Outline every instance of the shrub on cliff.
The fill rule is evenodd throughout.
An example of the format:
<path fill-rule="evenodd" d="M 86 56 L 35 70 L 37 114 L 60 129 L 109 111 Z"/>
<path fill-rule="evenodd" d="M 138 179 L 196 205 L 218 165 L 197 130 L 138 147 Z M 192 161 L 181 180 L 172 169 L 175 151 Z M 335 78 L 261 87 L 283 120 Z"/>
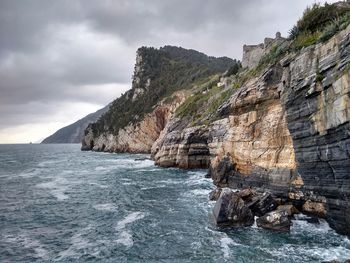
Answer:
<path fill-rule="evenodd" d="M 307 32 L 313 33 L 315 32 L 324 30 L 326 26 L 330 23 L 346 14 L 350 11 L 350 5 L 344 2 L 343 3 L 327 4 L 327 3 L 323 6 L 319 4 L 315 4 L 311 7 L 309 7 L 305 10 L 303 15 L 301 19 L 297 23 L 296 28 L 297 26 L 297 35 Z M 295 28 L 294 31 L 292 30 L 295 34 Z M 297 36 L 292 36 L 295 37 Z"/>
<path fill-rule="evenodd" d="M 304 12 L 303 16 L 297 23 L 289 32 L 289 39 L 293 41 L 291 47 L 294 51 L 317 43 L 326 41 L 350 24 L 350 4 L 347 2 L 339 2 L 334 4 L 327 4 L 327 3 L 323 6 L 319 4 L 315 4 L 311 7 L 308 7 Z"/>

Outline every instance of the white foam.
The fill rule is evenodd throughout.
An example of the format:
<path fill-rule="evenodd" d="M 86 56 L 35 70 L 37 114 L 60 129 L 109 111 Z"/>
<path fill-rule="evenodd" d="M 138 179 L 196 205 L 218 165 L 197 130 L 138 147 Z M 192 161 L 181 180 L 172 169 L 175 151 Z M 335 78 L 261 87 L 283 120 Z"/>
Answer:
<path fill-rule="evenodd" d="M 29 178 L 34 177 L 40 174 L 40 171 L 36 169 L 31 169 L 33 170 L 25 171 L 24 171 L 18 174 L 18 176 L 25 178 Z"/>
<path fill-rule="evenodd" d="M 132 247 L 133 245 L 133 240 L 132 236 L 129 232 L 125 231 L 123 231 L 119 234 L 119 238 L 116 240 L 114 241 L 118 244 L 121 244 L 127 247 L 128 248 Z"/>
<path fill-rule="evenodd" d="M 63 161 L 45 161 L 38 163 L 38 167 L 47 167 L 52 165 L 55 164 L 62 162 Z"/>
<path fill-rule="evenodd" d="M 98 166 L 94 168 L 96 169 L 94 170 L 99 171 L 103 171 L 111 169 L 104 166 Z"/>
<path fill-rule="evenodd" d="M 93 245 L 81 236 L 92 228 L 90 227 L 92 226 L 88 226 L 72 236 L 71 239 L 71 246 L 67 249 L 59 253 L 59 260 L 62 260 L 63 258 L 70 257 L 78 257 L 79 253 L 79 250 L 87 248 L 92 246 Z"/>
<path fill-rule="evenodd" d="M 48 182 L 37 184 L 36 187 L 47 189 L 49 189 L 50 194 L 52 195 L 60 201 L 64 200 L 69 198 L 69 196 L 64 193 L 69 187 L 67 180 L 63 178 L 56 178 L 55 180 Z"/>
<path fill-rule="evenodd" d="M 256 216 L 254 216 L 254 222 L 252 226 L 251 227 L 256 229 L 257 227 L 258 229 L 257 222 L 256 221 L 258 217 Z"/>
<path fill-rule="evenodd" d="M 202 195 L 208 196 L 211 191 L 212 190 L 204 189 L 193 189 L 195 190 L 191 190 L 190 193 L 192 193 L 193 195 L 200 196 L 204 196 Z"/>
<path fill-rule="evenodd" d="M 302 215 L 296 215 L 296 220 L 293 220 L 293 224 L 291 228 L 292 233 L 302 232 L 321 233 L 327 233 L 331 231 L 333 231 L 327 222 L 323 219 L 319 219 L 319 223 L 311 223 L 306 220 L 308 217 L 304 215 L 300 214 Z"/>
<path fill-rule="evenodd" d="M 228 246 L 236 244 L 235 243 L 232 239 L 227 236 L 220 238 L 220 246 L 223 253 L 224 258 L 229 258 L 230 254 L 230 247 Z"/>
<path fill-rule="evenodd" d="M 167 186 L 165 185 L 156 185 L 158 186 L 146 187 L 141 187 L 141 190 L 149 190 L 163 188 Z"/>
<path fill-rule="evenodd" d="M 109 187 L 106 185 L 101 184 L 94 182 L 92 182 L 88 184 L 93 185 L 94 185 L 98 187 L 103 188 L 104 189 Z"/>
<path fill-rule="evenodd" d="M 96 210 L 105 211 L 110 211 L 112 212 L 117 211 L 117 207 L 114 204 L 110 203 L 106 203 L 104 204 L 97 204 L 93 206 Z"/>
<path fill-rule="evenodd" d="M 311 246 L 313 247 L 298 246 L 289 244 L 285 244 L 277 248 L 263 248 L 262 250 L 272 255 L 277 257 L 284 258 L 288 255 L 295 255 L 298 261 L 303 261 L 303 255 L 307 255 L 309 257 L 316 259 L 320 261 L 326 261 L 337 260 L 342 261 L 348 259 L 350 253 L 350 249 L 346 248 L 342 246 L 331 247 L 325 248 L 327 247 L 323 247 Z"/>
<path fill-rule="evenodd" d="M 46 260 L 48 260 L 49 256 L 48 257 L 49 253 L 43 246 L 39 241 L 31 238 L 27 235 L 23 234 L 16 236 L 8 235 L 10 236 L 5 236 L 5 240 L 9 242 L 22 245 L 24 248 L 33 249 L 35 253 L 34 257 L 40 258 Z"/>
<path fill-rule="evenodd" d="M 116 230 L 120 230 L 125 228 L 127 224 L 129 224 L 141 219 L 145 217 L 145 213 L 139 212 L 134 212 L 128 215 L 122 220 L 117 223 Z"/>

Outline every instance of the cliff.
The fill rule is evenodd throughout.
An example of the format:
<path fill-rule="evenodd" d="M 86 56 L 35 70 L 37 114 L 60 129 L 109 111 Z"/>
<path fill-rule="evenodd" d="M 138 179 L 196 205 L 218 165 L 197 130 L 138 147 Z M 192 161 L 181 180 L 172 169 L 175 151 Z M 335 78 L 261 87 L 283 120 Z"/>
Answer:
<path fill-rule="evenodd" d="M 138 49 L 137 53 L 132 85 L 131 89 L 112 103 L 109 110 L 96 122 L 91 124 L 87 127 L 83 141 L 83 150 L 130 152 L 150 152 L 152 145 L 159 135 L 165 126 L 173 112 L 189 94 L 187 91 L 193 88 L 193 86 L 206 80 L 211 76 L 218 73 L 222 73 L 234 65 L 238 65 L 237 61 L 224 57 L 220 58 L 210 57 L 197 51 L 170 46 L 166 46 L 158 49 L 143 47 Z"/>
<path fill-rule="evenodd" d="M 42 144 L 59 143 L 81 143 L 82 139 L 84 135 L 84 131 L 90 123 L 97 121 L 99 117 L 105 113 L 109 109 L 109 105 L 108 105 L 103 108 L 95 112 L 90 114 L 79 120 L 67 126 L 60 129 L 53 134 L 46 138 L 41 142 Z"/>
<path fill-rule="evenodd" d="M 161 86 L 164 91 L 151 106 L 138 106 L 137 100 L 147 101 L 152 85 L 172 67 L 162 66 L 163 72 L 158 71 L 157 63 L 148 71 L 142 69 L 149 63 L 139 50 L 135 68 L 133 88 L 122 100 L 117 100 L 105 116 L 109 115 L 87 129 L 83 143 L 83 149 L 111 151 L 151 152 L 156 165 L 165 167 L 196 168 L 209 168 L 209 174 L 218 187 L 253 188 L 271 193 L 285 202 L 291 203 L 305 213 L 325 218 L 338 232 L 350 235 L 350 46 L 350 4 L 321 6 L 316 5 L 305 12 L 303 17 L 292 31 L 290 39 L 285 39 L 277 35 L 276 39 L 266 39 L 264 45 L 245 47 L 243 61 L 246 69 L 230 69 L 220 76 L 212 74 L 220 72 L 218 68 L 196 78 L 190 78 L 182 72 Z M 120 116 L 112 107 L 127 115 L 130 107 L 145 112 L 141 115 L 132 113 L 123 124 L 119 124 Z M 252 61 L 250 52 L 256 48 L 264 49 L 257 60 Z M 167 58 L 184 60 L 188 57 L 169 52 Z M 156 72 L 151 79 L 142 74 L 155 68 Z M 183 85 L 178 84 L 179 77 L 184 80 Z M 117 126 L 109 120 L 116 118 Z M 198 71 L 191 66 L 187 69 Z"/>
<path fill-rule="evenodd" d="M 173 118 L 166 128 L 166 133 L 156 143 L 152 152 L 156 164 L 166 167 L 173 166 L 184 168 L 193 168 L 197 167 L 208 168 L 214 183 L 221 187 L 241 188 L 252 187 L 271 192 L 280 197 L 290 201 L 301 208 L 304 212 L 326 218 L 332 227 L 341 233 L 350 234 L 350 214 L 349 210 L 350 184 L 350 76 L 349 68 L 350 54 L 350 26 L 327 41 L 307 47 L 300 51 L 286 54 L 275 64 L 266 68 L 256 76 L 251 76 L 233 94 L 229 99 L 217 108 L 217 120 L 213 119 L 208 125 L 194 125 L 182 118 Z"/>

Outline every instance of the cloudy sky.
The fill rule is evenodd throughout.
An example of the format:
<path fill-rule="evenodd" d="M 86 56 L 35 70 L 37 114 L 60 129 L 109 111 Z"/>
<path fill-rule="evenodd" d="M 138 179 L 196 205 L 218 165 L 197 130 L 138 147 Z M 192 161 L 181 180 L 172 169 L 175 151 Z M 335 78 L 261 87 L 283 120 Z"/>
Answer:
<path fill-rule="evenodd" d="M 0 143 L 26 143 L 30 141 L 37 142 L 64 126 L 69 124 L 102 107 L 130 88 L 136 49 L 141 46 L 152 46 L 159 47 L 167 44 L 195 49 L 214 56 L 227 56 L 241 60 L 243 44 L 254 44 L 260 42 L 267 36 L 272 36 L 279 30 L 284 36 L 301 15 L 306 6 L 316 2 L 312 0 L 146 0 L 0 0 Z"/>

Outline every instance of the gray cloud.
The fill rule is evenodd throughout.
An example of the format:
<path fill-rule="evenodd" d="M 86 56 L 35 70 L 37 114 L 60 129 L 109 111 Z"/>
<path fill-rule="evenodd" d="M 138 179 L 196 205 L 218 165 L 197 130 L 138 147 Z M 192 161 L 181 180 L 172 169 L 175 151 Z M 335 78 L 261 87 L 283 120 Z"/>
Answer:
<path fill-rule="evenodd" d="M 143 45 L 159 47 L 167 44 L 196 49 L 210 55 L 227 56 L 240 59 L 243 43 L 259 43 L 267 36 L 273 36 L 277 30 L 285 34 L 302 14 L 306 6 L 312 4 L 315 0 L 290 0 L 286 1 L 274 0 L 221 0 L 217 1 L 211 0 L 105 0 L 101 1 L 89 0 L 28 0 L 24 1 L 2 0 L 0 6 L 0 142 L 7 140 L 1 137 L 1 129 L 10 128 L 12 132 L 17 125 L 27 125 L 34 123 L 44 125 L 49 119 L 74 122 L 77 117 L 88 113 L 109 102 L 130 86 L 136 48 Z M 76 108 L 72 105 L 91 105 Z M 73 117 L 72 111 L 77 112 Z"/>

